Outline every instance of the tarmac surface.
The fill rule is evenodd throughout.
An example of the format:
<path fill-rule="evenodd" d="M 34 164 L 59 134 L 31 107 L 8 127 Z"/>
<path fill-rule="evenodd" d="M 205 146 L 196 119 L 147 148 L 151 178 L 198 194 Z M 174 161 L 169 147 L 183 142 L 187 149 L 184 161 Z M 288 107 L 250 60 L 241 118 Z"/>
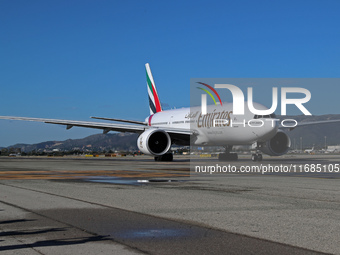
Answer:
<path fill-rule="evenodd" d="M 195 158 L 190 160 L 188 156 L 175 156 L 174 162 L 156 162 L 151 158 L 146 156 L 111 158 L 0 157 L 0 254 L 323 254 L 340 254 L 340 159 L 340 155 L 288 155 L 281 157 L 264 157 L 263 162 L 252 162 L 249 155 L 241 155 L 239 161 L 221 163 L 212 158 Z M 216 169 L 225 170 L 218 173 Z M 202 172 L 197 174 L 198 167 Z"/>

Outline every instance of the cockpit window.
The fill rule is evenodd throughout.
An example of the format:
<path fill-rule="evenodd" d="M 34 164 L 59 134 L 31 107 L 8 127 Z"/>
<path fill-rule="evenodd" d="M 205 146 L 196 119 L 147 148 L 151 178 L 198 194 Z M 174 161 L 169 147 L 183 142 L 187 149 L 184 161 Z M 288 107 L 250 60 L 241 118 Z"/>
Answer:
<path fill-rule="evenodd" d="M 267 118 L 276 118 L 276 115 L 273 113 L 269 115 L 256 115 L 255 114 L 254 119 Z"/>

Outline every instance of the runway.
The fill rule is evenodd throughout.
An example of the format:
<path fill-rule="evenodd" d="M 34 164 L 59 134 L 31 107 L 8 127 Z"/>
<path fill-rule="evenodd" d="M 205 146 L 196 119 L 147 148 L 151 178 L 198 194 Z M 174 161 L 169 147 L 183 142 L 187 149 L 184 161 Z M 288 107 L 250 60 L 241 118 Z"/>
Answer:
<path fill-rule="evenodd" d="M 339 208 L 340 198 L 339 173 L 334 170 L 326 172 L 306 171 L 271 173 L 211 173 L 198 174 L 193 171 L 193 165 L 213 165 L 219 162 L 215 159 L 195 159 L 190 161 L 188 156 L 175 156 L 175 162 L 156 162 L 151 158 L 143 156 L 115 158 L 16 158 L 0 157 L 0 251 L 4 254 L 182 254 L 317 254 L 325 253 L 340 254 L 339 241 Z M 239 161 L 229 163 L 239 169 L 244 166 L 273 164 L 287 166 L 294 164 L 298 166 L 308 164 L 334 165 L 339 163 L 339 155 L 288 155 L 284 157 L 266 158 L 260 163 L 250 161 L 249 156 L 241 155 Z"/>

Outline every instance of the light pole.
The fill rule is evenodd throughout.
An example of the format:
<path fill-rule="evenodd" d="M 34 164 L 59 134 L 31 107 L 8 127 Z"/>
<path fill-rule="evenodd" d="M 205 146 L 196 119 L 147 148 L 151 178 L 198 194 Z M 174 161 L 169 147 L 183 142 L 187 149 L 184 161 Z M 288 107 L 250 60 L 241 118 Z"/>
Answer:
<path fill-rule="evenodd" d="M 325 140 L 325 152 L 327 149 L 327 136 L 324 136 Z"/>
<path fill-rule="evenodd" d="M 300 147 L 302 153 L 302 137 L 300 137 Z"/>

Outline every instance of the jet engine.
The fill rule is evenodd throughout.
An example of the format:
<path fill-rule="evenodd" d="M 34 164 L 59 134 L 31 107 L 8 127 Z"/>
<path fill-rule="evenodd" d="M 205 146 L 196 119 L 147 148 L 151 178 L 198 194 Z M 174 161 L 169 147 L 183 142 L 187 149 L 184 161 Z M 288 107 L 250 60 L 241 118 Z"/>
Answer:
<path fill-rule="evenodd" d="M 168 133 L 163 130 L 159 129 L 149 129 L 145 131 L 138 137 L 137 141 L 137 145 L 140 151 L 145 154 L 150 155 L 156 156 L 160 156 L 166 153 L 167 153 L 170 148 L 171 144 L 171 139 Z"/>
<path fill-rule="evenodd" d="M 291 141 L 289 137 L 284 131 L 280 130 L 278 130 L 278 131 L 274 137 L 267 141 L 263 143 L 259 144 L 259 148 L 262 152 L 271 156 L 280 156 L 287 153 L 291 145 Z"/>

